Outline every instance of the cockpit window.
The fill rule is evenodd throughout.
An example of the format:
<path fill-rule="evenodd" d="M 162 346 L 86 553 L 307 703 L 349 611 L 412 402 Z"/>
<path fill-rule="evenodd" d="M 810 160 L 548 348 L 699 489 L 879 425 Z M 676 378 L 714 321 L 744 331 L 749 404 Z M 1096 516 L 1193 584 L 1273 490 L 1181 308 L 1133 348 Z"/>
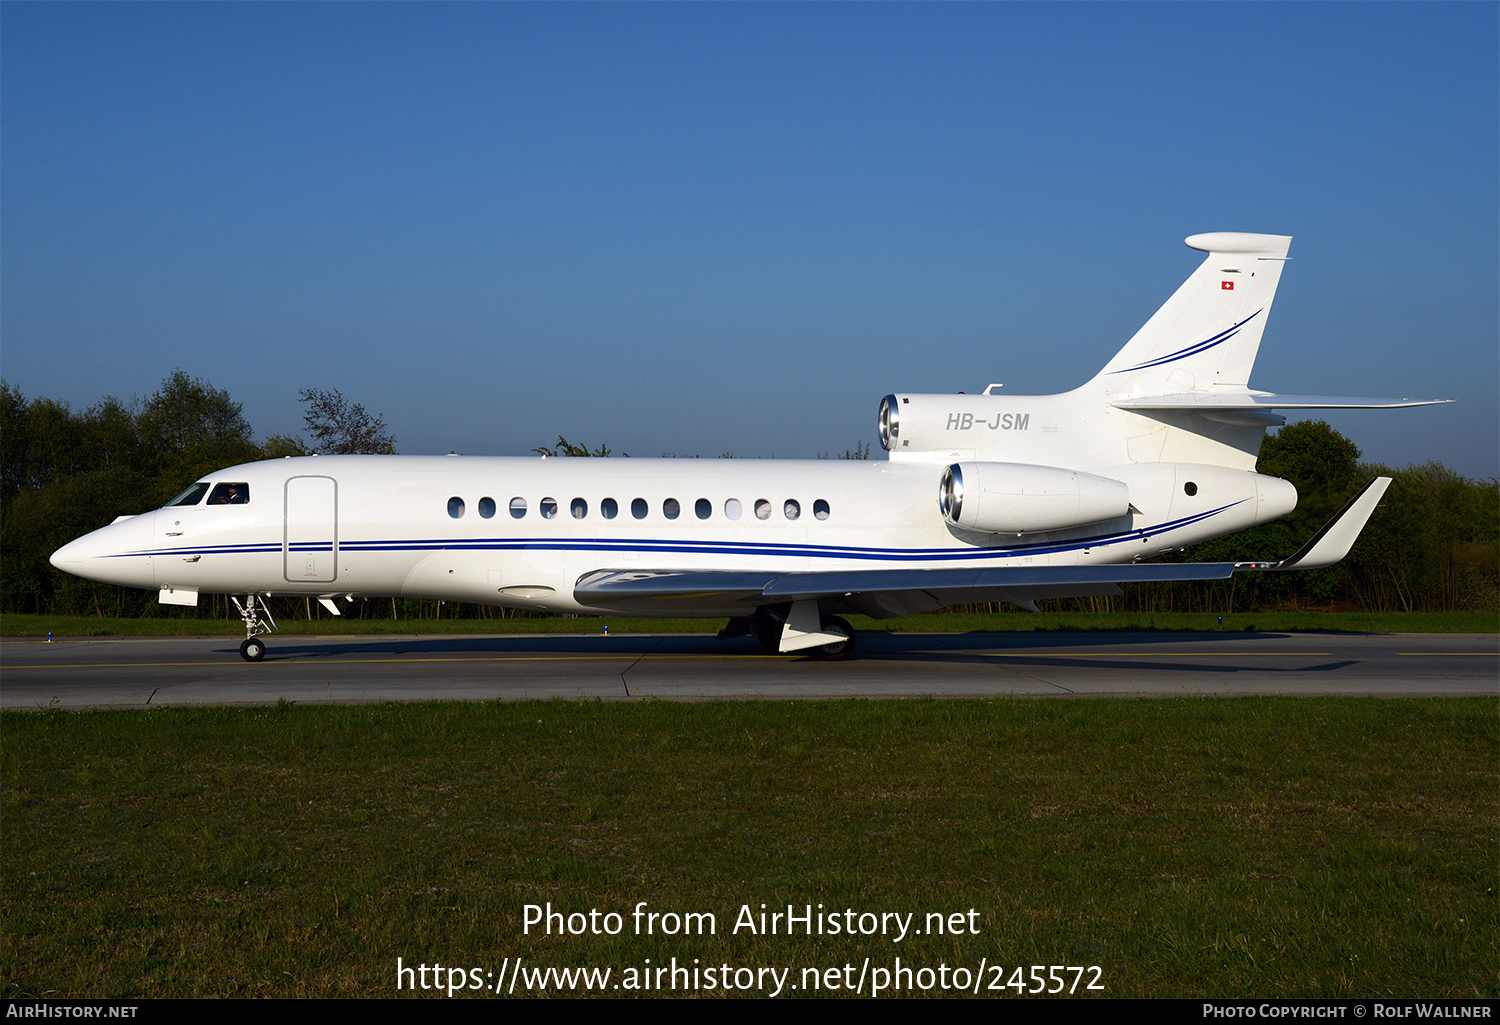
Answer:
<path fill-rule="evenodd" d="M 210 485 L 206 482 L 197 482 L 189 487 L 168 503 L 165 507 L 192 506 L 197 504 L 208 490 Z"/>
<path fill-rule="evenodd" d="M 228 482 L 216 484 L 206 504 L 213 505 L 231 505 L 244 504 L 248 503 L 249 491 L 248 484 L 243 482 Z"/>

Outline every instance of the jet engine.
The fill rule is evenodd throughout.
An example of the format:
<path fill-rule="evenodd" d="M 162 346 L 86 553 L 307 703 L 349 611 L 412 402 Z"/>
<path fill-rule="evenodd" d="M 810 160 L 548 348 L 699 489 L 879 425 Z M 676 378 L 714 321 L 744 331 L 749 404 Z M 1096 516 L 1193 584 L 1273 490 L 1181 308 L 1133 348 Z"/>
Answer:
<path fill-rule="evenodd" d="M 985 452 L 1002 450 L 1037 431 L 1045 409 L 1050 411 L 1057 397 L 1004 397 L 994 393 L 974 394 L 890 394 L 881 400 L 878 413 L 878 427 L 881 444 L 893 459 L 916 458 L 960 450 Z"/>
<path fill-rule="evenodd" d="M 1065 468 L 1001 462 L 965 462 L 948 465 L 940 481 L 939 506 L 948 524 L 984 532 L 1016 534 L 1053 531 L 1125 516 L 1130 512 L 1129 488 L 1124 482 Z"/>

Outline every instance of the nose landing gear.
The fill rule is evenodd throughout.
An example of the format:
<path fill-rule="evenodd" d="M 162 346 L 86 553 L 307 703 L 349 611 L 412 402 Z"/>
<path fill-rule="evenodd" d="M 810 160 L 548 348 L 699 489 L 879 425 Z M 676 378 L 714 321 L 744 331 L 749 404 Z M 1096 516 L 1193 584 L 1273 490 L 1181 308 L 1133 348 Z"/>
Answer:
<path fill-rule="evenodd" d="M 240 614 L 245 625 L 247 637 L 240 647 L 240 656 L 248 662 L 257 662 L 263 659 L 267 649 L 265 643 L 256 634 L 267 633 L 278 629 L 265 602 L 253 594 L 249 594 L 242 603 L 238 597 L 231 596 L 231 600 Z"/>

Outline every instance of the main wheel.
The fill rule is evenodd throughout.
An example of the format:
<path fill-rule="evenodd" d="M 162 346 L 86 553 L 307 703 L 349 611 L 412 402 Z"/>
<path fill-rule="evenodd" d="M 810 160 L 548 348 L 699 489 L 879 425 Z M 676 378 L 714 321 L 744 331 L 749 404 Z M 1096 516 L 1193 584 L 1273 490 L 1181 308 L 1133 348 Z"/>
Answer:
<path fill-rule="evenodd" d="M 783 630 L 783 624 L 766 616 L 757 623 L 756 636 L 760 644 L 767 652 L 776 653 L 780 651 L 780 641 Z"/>
<path fill-rule="evenodd" d="M 844 635 L 845 640 L 816 647 L 809 652 L 813 657 L 826 660 L 842 660 L 849 657 L 855 646 L 855 633 L 847 620 L 834 616 L 826 616 L 821 619 L 820 630 L 824 633 Z"/>
<path fill-rule="evenodd" d="M 264 642 L 258 638 L 252 637 L 245 640 L 240 647 L 240 655 L 247 661 L 254 662 L 262 660 L 267 650 Z"/>

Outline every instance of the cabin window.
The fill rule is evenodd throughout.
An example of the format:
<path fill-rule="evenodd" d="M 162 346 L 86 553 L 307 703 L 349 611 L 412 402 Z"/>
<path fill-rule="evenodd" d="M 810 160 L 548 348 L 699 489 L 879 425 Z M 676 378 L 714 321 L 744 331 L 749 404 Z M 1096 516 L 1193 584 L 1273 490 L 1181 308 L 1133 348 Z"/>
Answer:
<path fill-rule="evenodd" d="M 612 498 L 606 498 L 601 503 L 600 510 L 604 518 L 608 519 L 612 519 L 616 517 L 618 513 L 618 506 L 616 501 Z"/>
<path fill-rule="evenodd" d="M 725 501 L 724 506 L 724 515 L 731 520 L 738 520 L 742 513 L 742 509 L 740 501 L 734 498 L 730 498 Z"/>
<path fill-rule="evenodd" d="M 701 520 L 706 520 L 711 516 L 712 510 L 712 504 L 707 498 L 699 498 L 695 504 L 695 515 Z"/>
<path fill-rule="evenodd" d="M 477 508 L 479 515 L 483 518 L 491 518 L 495 515 L 496 509 L 496 505 L 495 500 L 491 497 L 482 497 L 479 502 Z"/>
<path fill-rule="evenodd" d="M 587 516 L 588 508 L 587 501 L 581 498 L 575 497 L 572 501 L 570 507 L 570 511 L 573 518 L 578 519 L 582 519 Z"/>
<path fill-rule="evenodd" d="M 1185 494 L 1191 497 L 1196 495 L 1198 491 L 1198 487 L 1195 482 L 1190 481 L 1184 484 L 1184 490 Z"/>
<path fill-rule="evenodd" d="M 800 504 L 795 500 L 787 500 L 784 505 L 784 515 L 787 520 L 795 520 L 799 518 L 800 514 Z"/>
<path fill-rule="evenodd" d="M 515 497 L 510 500 L 509 507 L 511 516 L 516 519 L 521 519 L 526 515 L 527 509 L 527 501 L 522 497 Z"/>
<path fill-rule="evenodd" d="M 820 521 L 827 520 L 830 515 L 830 507 L 828 501 L 821 499 L 817 499 L 814 504 L 813 510 L 815 518 Z"/>
<path fill-rule="evenodd" d="M 210 485 L 206 482 L 199 482 L 190 486 L 165 506 L 167 507 L 192 506 L 197 504 L 208 490 Z"/>
<path fill-rule="evenodd" d="M 248 503 L 249 488 L 247 483 L 239 482 L 227 482 L 216 485 L 209 497 L 207 504 L 212 505 L 233 505 L 244 504 Z"/>
<path fill-rule="evenodd" d="M 642 498 L 637 498 L 632 501 L 631 506 L 632 516 L 637 519 L 644 519 L 648 512 L 648 503 Z"/>
<path fill-rule="evenodd" d="M 674 498 L 667 498 L 663 504 L 663 514 L 668 519 L 676 519 L 680 513 L 680 503 Z"/>
<path fill-rule="evenodd" d="M 546 497 L 541 500 L 539 508 L 541 516 L 545 519 L 551 519 L 556 517 L 558 512 L 558 504 L 556 499 L 551 497 Z"/>
<path fill-rule="evenodd" d="M 772 507 L 770 502 L 764 499 L 760 499 L 755 502 L 754 508 L 756 517 L 761 520 L 768 520 L 772 512 Z"/>
<path fill-rule="evenodd" d="M 457 519 L 462 517 L 465 512 L 465 501 L 461 498 L 456 496 L 449 499 L 447 506 L 450 517 Z"/>

